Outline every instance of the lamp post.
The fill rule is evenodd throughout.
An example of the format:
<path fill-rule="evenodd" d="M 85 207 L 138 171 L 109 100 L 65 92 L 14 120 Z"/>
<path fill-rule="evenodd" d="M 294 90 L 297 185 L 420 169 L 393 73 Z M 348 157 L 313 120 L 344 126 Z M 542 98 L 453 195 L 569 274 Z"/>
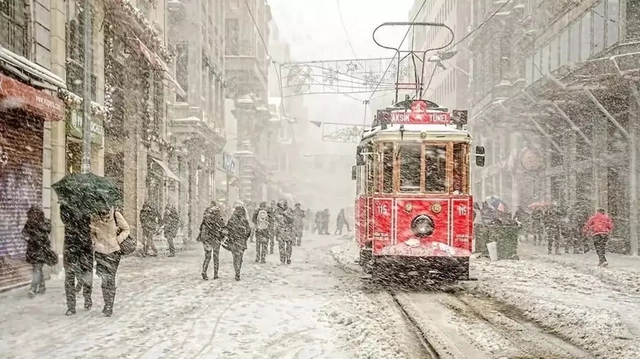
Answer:
<path fill-rule="evenodd" d="M 91 142 L 92 138 L 91 129 L 91 109 L 92 61 L 92 50 L 91 46 L 92 30 L 91 1 L 83 1 L 84 12 L 83 16 L 84 24 L 84 72 L 83 95 L 83 140 L 82 163 L 82 173 L 86 173 L 90 172 L 91 166 Z"/>

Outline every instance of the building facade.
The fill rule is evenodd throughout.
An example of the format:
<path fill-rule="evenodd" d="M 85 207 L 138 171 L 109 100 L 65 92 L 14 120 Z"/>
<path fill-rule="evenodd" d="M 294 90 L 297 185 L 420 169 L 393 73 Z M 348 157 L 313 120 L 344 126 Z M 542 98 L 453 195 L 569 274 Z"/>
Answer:
<path fill-rule="evenodd" d="M 144 202 L 148 202 L 161 213 L 168 203 L 178 206 L 184 221 L 189 224 L 183 233 L 187 239 L 191 237 L 202 210 L 214 197 L 215 156 L 224 146 L 225 0 L 191 2 L 139 0 L 133 1 L 111 0 L 91 5 L 91 52 L 86 51 L 83 39 L 85 28 L 83 2 L 70 0 L 35 1 L 31 2 L 16 0 L 3 3 L 0 10 L 0 193 L 0 289 L 28 282 L 31 275 L 24 259 L 26 245 L 20 235 L 29 206 L 41 205 L 53 226 L 51 238 L 54 249 L 62 255 L 64 235 L 57 198 L 50 186 L 66 175 L 81 170 L 84 72 L 91 74 L 91 129 L 92 133 L 91 172 L 111 178 L 120 188 L 124 201 L 123 211 L 135 237 L 140 237 L 139 213 Z M 180 36 L 197 30 L 196 42 Z M 91 56 L 91 69 L 85 69 L 85 55 Z"/>
<path fill-rule="evenodd" d="M 607 210 L 616 224 L 613 236 L 625 251 L 637 252 L 638 237 L 637 132 L 638 123 L 637 114 L 639 104 L 637 74 L 640 65 L 639 48 L 640 33 L 639 9 L 636 2 L 621 0 L 551 1 L 526 0 L 506 5 L 496 2 L 474 8 L 474 21 L 486 18 L 498 10 L 497 15 L 474 36 L 470 47 L 474 54 L 472 123 L 476 136 L 487 147 L 488 167 L 477 172 L 474 189 L 483 195 L 503 195 L 514 207 L 538 200 L 554 201 L 566 205 L 578 218 L 601 208 Z"/>
<path fill-rule="evenodd" d="M 469 65 L 472 57 L 466 40 L 458 41 L 468 34 L 471 21 L 471 8 L 465 0 L 427 0 L 423 7 L 423 0 L 416 0 L 409 14 L 409 21 L 439 23 L 449 26 L 453 32 L 453 36 L 448 30 L 442 27 L 429 27 L 415 26 L 410 33 L 410 44 L 415 51 L 425 51 L 433 49 L 440 49 L 427 52 L 426 60 L 440 52 L 456 52 L 452 58 L 439 63 L 426 61 L 423 69 L 424 83 L 424 90 L 423 97 L 432 101 L 443 107 L 454 109 L 466 109 L 469 104 L 468 99 L 468 89 L 470 80 Z M 444 47 L 447 43 L 452 45 Z"/>

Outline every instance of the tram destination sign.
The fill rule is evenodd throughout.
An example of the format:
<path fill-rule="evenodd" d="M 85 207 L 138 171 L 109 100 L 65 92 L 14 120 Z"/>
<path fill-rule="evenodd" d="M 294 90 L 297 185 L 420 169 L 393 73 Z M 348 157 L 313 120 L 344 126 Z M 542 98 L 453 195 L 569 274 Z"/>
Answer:
<path fill-rule="evenodd" d="M 432 111 L 420 113 L 404 111 L 392 111 L 390 116 L 388 118 L 389 123 L 396 124 L 451 124 L 451 117 L 450 113 L 446 112 Z"/>

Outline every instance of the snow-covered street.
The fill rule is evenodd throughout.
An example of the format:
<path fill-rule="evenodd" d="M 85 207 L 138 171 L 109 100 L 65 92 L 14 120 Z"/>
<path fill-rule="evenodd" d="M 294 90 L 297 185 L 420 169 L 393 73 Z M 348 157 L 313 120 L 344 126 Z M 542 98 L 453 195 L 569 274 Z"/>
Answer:
<path fill-rule="evenodd" d="M 234 281 L 231 253 L 221 250 L 220 280 L 203 281 L 199 274 L 203 255 L 200 248 L 179 253 L 175 258 L 159 257 L 154 259 L 133 257 L 124 259 L 119 270 L 118 290 L 113 318 L 106 318 L 101 315 L 102 301 L 99 278 L 94 278 L 94 308 L 88 312 L 82 310 L 82 298 L 78 303 L 78 315 L 71 317 L 64 316 L 65 307 L 62 279 L 48 281 L 48 293 L 29 300 L 24 288 L 0 295 L 0 311 L 4 314 L 0 320 L 0 350 L 3 358 L 294 358 L 422 358 L 400 314 L 390 301 L 385 307 L 385 297 L 363 293 L 359 279 L 336 266 L 329 249 L 349 239 L 315 235 L 304 239 L 302 247 L 294 247 L 293 262 L 290 266 L 281 266 L 276 253 L 267 257 L 268 264 L 255 264 L 255 251 L 253 247 L 245 254 L 242 281 Z"/>

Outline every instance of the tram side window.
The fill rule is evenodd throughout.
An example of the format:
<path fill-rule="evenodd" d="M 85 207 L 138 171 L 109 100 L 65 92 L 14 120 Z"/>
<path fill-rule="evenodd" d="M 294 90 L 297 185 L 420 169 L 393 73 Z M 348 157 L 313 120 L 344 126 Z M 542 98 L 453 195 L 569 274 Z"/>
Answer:
<path fill-rule="evenodd" d="M 377 164 L 374 157 L 372 153 L 372 148 L 368 145 L 365 152 L 370 153 L 366 155 L 366 181 L 365 185 L 366 189 L 366 194 L 370 195 L 374 193 L 375 189 L 375 169 L 377 168 Z"/>
<path fill-rule="evenodd" d="M 400 172 L 400 192 L 420 192 L 421 170 L 421 144 L 404 144 L 399 146 Z"/>
<path fill-rule="evenodd" d="M 462 194 L 466 194 L 468 190 L 467 187 L 468 180 L 467 165 L 467 151 L 468 145 L 464 143 L 454 143 L 453 148 L 454 153 L 453 154 L 454 165 L 453 172 L 453 189 L 454 193 Z"/>
<path fill-rule="evenodd" d="M 425 189 L 427 193 L 439 192 L 441 193 L 446 191 L 446 146 L 433 146 L 427 145 L 425 148 L 425 154 L 426 176 Z"/>
<path fill-rule="evenodd" d="M 383 180 L 382 193 L 393 193 L 393 155 L 394 157 L 393 143 L 384 143 L 382 150 L 383 154 L 382 159 L 382 174 Z"/>

